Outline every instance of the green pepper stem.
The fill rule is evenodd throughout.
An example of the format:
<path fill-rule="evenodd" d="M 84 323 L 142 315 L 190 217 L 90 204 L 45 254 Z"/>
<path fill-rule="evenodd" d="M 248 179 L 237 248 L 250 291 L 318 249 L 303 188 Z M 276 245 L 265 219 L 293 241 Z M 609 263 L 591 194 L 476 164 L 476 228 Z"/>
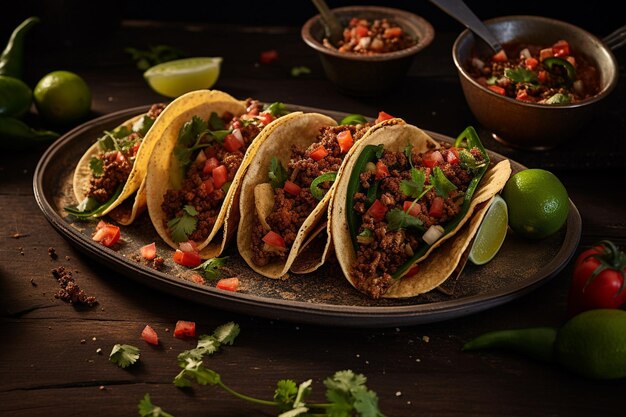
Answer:
<path fill-rule="evenodd" d="M 471 351 L 489 349 L 503 349 L 513 351 L 542 361 L 549 362 L 553 361 L 553 347 L 557 333 L 557 329 L 548 327 L 493 331 L 481 335 L 471 340 L 464 345 L 462 351 Z"/>

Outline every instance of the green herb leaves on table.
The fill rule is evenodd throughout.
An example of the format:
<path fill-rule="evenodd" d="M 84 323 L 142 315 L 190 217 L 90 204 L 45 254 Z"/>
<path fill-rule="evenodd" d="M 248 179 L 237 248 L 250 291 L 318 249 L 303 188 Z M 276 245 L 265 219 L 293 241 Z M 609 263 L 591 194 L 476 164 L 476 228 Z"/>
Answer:
<path fill-rule="evenodd" d="M 140 355 L 140 349 L 134 346 L 126 344 L 115 344 L 109 356 L 109 360 L 114 363 L 118 364 L 121 368 L 125 368 L 135 363 L 139 359 Z"/>

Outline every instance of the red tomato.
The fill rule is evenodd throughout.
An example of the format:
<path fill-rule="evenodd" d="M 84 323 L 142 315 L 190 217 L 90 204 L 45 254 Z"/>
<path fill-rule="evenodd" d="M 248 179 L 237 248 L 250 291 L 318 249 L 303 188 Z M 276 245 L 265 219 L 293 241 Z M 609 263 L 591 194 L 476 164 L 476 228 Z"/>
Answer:
<path fill-rule="evenodd" d="M 274 117 L 269 113 L 263 113 L 259 115 L 258 118 L 263 125 L 267 125 L 273 121 L 274 119 Z"/>
<path fill-rule="evenodd" d="M 489 85 L 487 88 L 501 95 L 505 95 L 506 94 L 506 90 L 503 88 L 499 86 L 495 85 Z"/>
<path fill-rule="evenodd" d="M 234 152 L 240 149 L 244 144 L 233 134 L 228 134 L 224 139 L 224 143 L 223 145 L 225 149 L 229 152 Z"/>
<path fill-rule="evenodd" d="M 185 321 L 180 320 L 176 323 L 174 331 L 174 337 L 181 338 L 191 337 L 195 337 L 196 333 L 196 326 L 195 322 Z"/>
<path fill-rule="evenodd" d="M 275 232 L 271 231 L 269 231 L 262 239 L 266 244 L 279 248 L 284 249 L 286 248 L 286 244 L 282 236 Z"/>
<path fill-rule="evenodd" d="M 375 121 L 375 123 L 378 123 L 382 121 L 394 118 L 394 116 L 392 116 L 389 114 L 383 111 L 380 111 L 378 115 L 378 117 Z"/>
<path fill-rule="evenodd" d="M 230 277 L 232 278 L 228 278 L 220 279 L 216 284 L 216 288 L 229 291 L 234 291 L 235 293 L 238 289 L 239 285 L 239 279 L 236 277 Z"/>
<path fill-rule="evenodd" d="M 291 181 L 287 180 L 284 185 L 284 190 L 290 194 L 295 196 L 299 195 L 301 191 L 301 187 Z"/>
<path fill-rule="evenodd" d="M 539 61 L 535 58 L 531 57 L 532 58 L 527 58 L 525 61 L 525 65 L 527 69 L 532 70 L 538 65 Z"/>
<path fill-rule="evenodd" d="M 552 46 L 552 50 L 555 57 L 560 57 L 569 56 L 570 54 L 570 47 L 568 42 L 564 40 L 559 40 Z"/>
<path fill-rule="evenodd" d="M 359 25 L 355 28 L 356 32 L 356 33 L 359 38 L 367 36 L 369 31 L 367 27 L 362 25 Z"/>
<path fill-rule="evenodd" d="M 228 173 L 227 169 L 225 165 L 221 165 L 213 169 L 212 174 L 214 186 L 216 188 L 221 188 L 223 184 L 227 182 L 228 177 Z"/>
<path fill-rule="evenodd" d="M 208 174 L 212 172 L 215 167 L 219 166 L 219 162 L 217 158 L 213 157 L 209 157 L 205 162 L 205 164 L 203 168 L 203 174 Z"/>
<path fill-rule="evenodd" d="M 381 221 L 384 219 L 388 209 L 387 208 L 379 199 L 376 199 L 366 212 L 373 217 L 376 221 Z"/>
<path fill-rule="evenodd" d="M 152 326 L 146 325 L 141 334 L 141 337 L 148 343 L 153 345 L 157 345 L 159 344 L 157 332 L 151 327 Z"/>
<path fill-rule="evenodd" d="M 601 308 L 618 308 L 626 302 L 626 291 L 624 290 L 626 278 L 626 257 L 611 241 L 603 241 L 593 247 L 581 253 L 575 261 L 572 279 L 568 297 L 568 313 L 572 316 L 586 310 Z"/>
<path fill-rule="evenodd" d="M 443 198 L 438 196 L 434 198 L 431 204 L 428 215 L 431 217 L 440 218 L 443 214 L 444 202 Z"/>
<path fill-rule="evenodd" d="M 380 160 L 376 162 L 375 180 L 379 180 L 389 176 L 390 174 L 387 166 Z"/>
<path fill-rule="evenodd" d="M 424 154 L 422 158 L 424 165 L 430 168 L 434 167 L 444 162 L 444 159 L 440 151 L 436 150 L 435 151 L 429 152 Z"/>
<path fill-rule="evenodd" d="M 416 275 L 419 271 L 419 264 L 416 264 L 412 266 L 405 275 L 405 277 L 410 277 Z"/>
<path fill-rule="evenodd" d="M 322 159 L 326 156 L 328 155 L 328 151 L 322 146 L 320 146 L 314 150 L 310 153 L 310 156 L 313 160 L 318 161 Z"/>
<path fill-rule="evenodd" d="M 93 240 L 98 242 L 102 244 L 107 247 L 110 247 L 117 243 L 121 235 L 119 227 L 111 224 L 105 223 L 104 221 L 100 221 L 96 227 L 96 231 L 92 238 Z"/>
<path fill-rule="evenodd" d="M 147 260 L 153 260 L 156 256 L 156 246 L 155 241 L 151 243 L 146 245 L 140 248 L 140 252 L 142 257 Z"/>
<path fill-rule="evenodd" d="M 508 60 L 507 56 L 504 50 L 503 49 L 493 55 L 492 60 L 492 61 L 497 62 L 504 62 Z"/>
<path fill-rule="evenodd" d="M 384 30 L 383 37 L 386 38 L 392 38 L 401 36 L 403 31 L 400 27 L 391 27 L 393 28 L 388 28 Z"/>
<path fill-rule="evenodd" d="M 215 187 L 214 186 L 213 179 L 214 178 L 210 177 L 208 179 L 202 182 L 201 187 L 204 189 L 206 193 L 210 193 L 213 192 Z"/>
<path fill-rule="evenodd" d="M 131 155 L 134 156 L 136 155 L 142 142 L 138 142 L 134 144 L 132 148 Z"/>
<path fill-rule="evenodd" d="M 420 214 L 421 210 L 421 206 L 417 203 L 413 204 L 413 201 L 409 200 L 403 202 L 403 211 L 412 216 L 416 217 Z"/>
<path fill-rule="evenodd" d="M 196 267 L 202 263 L 201 257 L 195 252 L 184 252 L 178 248 L 173 255 L 173 259 L 177 264 L 192 268 Z"/>
<path fill-rule="evenodd" d="M 274 61 L 278 60 L 278 54 L 277 50 L 271 49 L 273 50 L 268 50 L 260 52 L 260 58 L 259 56 L 260 63 L 265 64 L 269 64 Z"/>
<path fill-rule="evenodd" d="M 451 148 L 448 152 L 446 158 L 446 160 L 449 164 L 454 165 L 459 163 L 460 161 L 458 153 L 458 149 L 454 148 Z"/>
<path fill-rule="evenodd" d="M 347 130 L 343 130 L 345 131 L 341 131 L 337 136 L 337 139 L 340 149 L 342 153 L 347 153 L 352 146 L 354 142 L 351 132 L 351 131 Z"/>

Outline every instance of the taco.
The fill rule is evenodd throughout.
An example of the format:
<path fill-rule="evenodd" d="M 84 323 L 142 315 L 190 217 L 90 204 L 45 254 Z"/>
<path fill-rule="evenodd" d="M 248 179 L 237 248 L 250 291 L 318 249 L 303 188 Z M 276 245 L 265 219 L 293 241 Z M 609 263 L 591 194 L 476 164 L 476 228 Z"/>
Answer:
<path fill-rule="evenodd" d="M 373 124 L 360 116 L 339 126 L 334 119 L 319 113 L 304 113 L 283 123 L 273 131 L 259 148 L 242 182 L 240 205 L 241 217 L 237 234 L 238 251 L 252 269 L 268 278 L 281 278 L 289 271 L 296 273 L 305 273 L 313 271 L 323 264 L 331 249 L 331 240 L 326 227 L 327 209 L 338 171 L 353 148 L 353 144 L 363 139 Z M 310 241 L 324 233 L 326 238 L 314 245 Z M 305 246 L 316 247 L 302 254 Z"/>
<path fill-rule="evenodd" d="M 165 104 L 159 103 L 151 106 L 147 113 L 138 115 L 126 121 L 111 131 L 106 131 L 83 155 L 76 166 L 73 177 L 73 189 L 78 205 L 65 208 L 66 212 L 78 218 L 100 217 L 106 215 L 122 225 L 129 225 L 146 208 L 146 199 L 144 181 L 150 155 L 157 139 L 156 135 L 150 135 L 151 128 L 165 107 Z"/>
<path fill-rule="evenodd" d="M 415 296 L 437 287 L 452 273 L 476 231 L 488 203 L 504 186 L 511 173 L 509 160 L 504 160 L 493 166 L 473 127 L 466 128 L 453 145 L 436 141 L 422 130 L 399 119 L 392 119 L 377 125 L 355 149 L 352 157 L 342 169 L 329 210 L 330 227 L 336 255 L 345 276 L 355 288 L 373 298 L 402 298 Z"/>
<path fill-rule="evenodd" d="M 283 119 L 293 117 L 280 102 L 265 107 L 256 100 L 248 99 L 242 102 L 223 92 L 215 90 L 201 90 L 182 95 L 169 104 L 154 128 L 160 137 L 149 163 L 146 185 L 149 216 L 160 237 L 173 248 L 205 258 L 211 258 L 221 254 L 235 230 L 238 220 L 238 194 L 240 178 L 264 137 Z"/>

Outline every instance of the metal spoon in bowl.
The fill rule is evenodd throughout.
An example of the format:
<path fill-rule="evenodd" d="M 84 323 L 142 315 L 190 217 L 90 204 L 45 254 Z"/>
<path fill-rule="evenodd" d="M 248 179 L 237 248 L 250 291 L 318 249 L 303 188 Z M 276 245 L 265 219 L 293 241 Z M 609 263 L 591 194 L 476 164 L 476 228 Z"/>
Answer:
<path fill-rule="evenodd" d="M 315 6 L 318 10 L 325 24 L 326 36 L 333 45 L 337 45 L 343 37 L 343 29 L 339 21 L 336 17 L 330 10 L 328 6 L 324 0 L 312 0 Z"/>
<path fill-rule="evenodd" d="M 430 0 L 430 1 L 456 20 L 463 24 L 470 30 L 484 40 L 495 52 L 499 52 L 502 48 L 501 44 L 497 41 L 495 37 L 483 23 L 469 8 L 462 0 Z"/>

